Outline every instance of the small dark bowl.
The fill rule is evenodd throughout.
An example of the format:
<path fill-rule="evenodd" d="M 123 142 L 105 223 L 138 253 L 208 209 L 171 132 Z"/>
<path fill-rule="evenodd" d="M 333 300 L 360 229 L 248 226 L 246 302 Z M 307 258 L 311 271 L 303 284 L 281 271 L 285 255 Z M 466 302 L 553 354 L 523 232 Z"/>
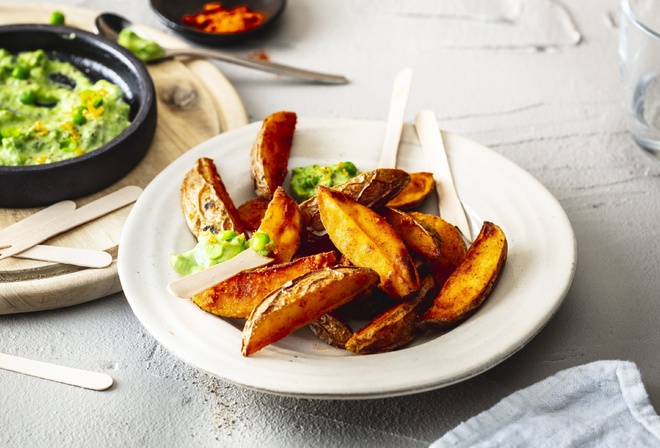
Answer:
<path fill-rule="evenodd" d="M 79 197 L 100 191 L 126 175 L 142 158 L 150 147 L 156 129 L 157 111 L 154 86 L 144 64 L 126 49 L 102 37 L 76 28 L 39 24 L 0 26 L 0 46 L 13 53 L 42 49 L 52 58 L 68 62 L 87 74 L 92 81 L 103 78 L 120 86 L 130 107 L 130 125 L 117 137 L 98 149 L 68 160 L 33 166 L 0 166 L 0 207 L 20 208 L 47 205 L 61 200 Z"/>
<path fill-rule="evenodd" d="M 209 3 L 211 0 L 190 0 L 186 1 L 174 0 L 151 0 L 151 6 L 159 19 L 167 26 L 188 40 L 201 44 L 211 46 L 223 45 L 236 43 L 256 36 L 268 29 L 282 13 L 286 6 L 286 0 L 227 0 L 219 2 L 227 9 L 242 5 L 248 6 L 253 11 L 261 13 L 265 16 L 264 22 L 258 27 L 244 32 L 223 34 L 204 32 L 184 23 L 182 19 L 184 15 L 195 14 L 202 12 L 204 4 Z"/>

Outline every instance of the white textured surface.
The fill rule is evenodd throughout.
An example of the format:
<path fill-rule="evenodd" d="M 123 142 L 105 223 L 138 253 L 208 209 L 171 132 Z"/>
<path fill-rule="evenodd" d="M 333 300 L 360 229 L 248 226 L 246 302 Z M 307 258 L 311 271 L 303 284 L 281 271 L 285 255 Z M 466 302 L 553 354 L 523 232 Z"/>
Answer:
<path fill-rule="evenodd" d="M 617 4 L 615 0 L 422 1 L 412 2 L 291 0 L 279 26 L 268 37 L 231 50 L 243 53 L 264 49 L 273 60 L 347 75 L 353 83 L 343 87 L 300 85 L 241 68 L 221 66 L 244 100 L 251 119 L 258 120 L 276 110 L 289 109 L 306 116 L 385 120 L 394 75 L 403 67 L 412 66 L 415 76 L 406 121 L 410 122 L 419 109 L 430 108 L 436 111 L 442 127 L 487 145 L 530 172 L 554 194 L 568 214 L 576 234 L 580 254 L 575 281 L 561 309 L 544 330 L 516 355 L 488 372 L 466 382 L 436 391 L 399 398 L 359 401 L 311 401 L 267 395 L 229 385 L 190 368 L 169 355 L 141 326 L 121 294 L 64 310 L 0 317 L 0 350 L 7 353 L 111 374 L 117 383 L 108 392 L 93 392 L 0 370 L 0 446 L 335 446 L 422 447 L 513 391 L 547 377 L 562 369 L 598 359 L 629 359 L 637 363 L 656 409 L 660 408 L 660 369 L 656 351 L 660 340 L 660 277 L 658 215 L 660 208 L 660 166 L 652 163 L 634 146 L 624 129 L 619 100 L 617 60 Z M 76 5 L 114 11 L 160 28 L 145 0 L 70 1 Z"/>

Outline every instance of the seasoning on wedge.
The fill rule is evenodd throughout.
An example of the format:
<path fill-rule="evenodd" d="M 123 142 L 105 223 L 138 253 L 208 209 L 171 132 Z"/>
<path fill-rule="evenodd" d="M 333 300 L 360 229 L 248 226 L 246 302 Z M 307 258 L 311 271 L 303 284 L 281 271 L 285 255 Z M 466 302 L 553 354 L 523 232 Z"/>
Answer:
<path fill-rule="evenodd" d="M 251 176 L 257 197 L 270 201 L 277 187 L 282 186 L 288 171 L 288 164 L 297 118 L 295 112 L 279 111 L 268 116 L 264 121 L 251 150 Z"/>
<path fill-rule="evenodd" d="M 349 180 L 332 188 L 343 193 L 360 204 L 370 208 L 377 208 L 382 206 L 404 189 L 410 181 L 410 175 L 401 169 L 380 168 L 375 170 L 364 172 Z M 319 215 L 317 197 L 315 196 L 299 204 L 303 217 L 303 221 L 309 230 L 317 234 L 324 233 L 324 228 Z"/>
<path fill-rule="evenodd" d="M 413 209 L 419 206 L 431 193 L 435 187 L 435 182 L 433 177 L 433 173 L 427 172 L 415 172 L 410 174 L 411 180 L 405 188 L 396 196 L 387 203 L 387 206 L 405 211 Z"/>
<path fill-rule="evenodd" d="M 237 318 L 246 318 L 268 293 L 279 288 L 287 282 L 308 272 L 332 266 L 337 262 L 337 255 L 332 251 L 300 258 L 290 262 L 242 272 L 190 298 L 192 301 L 205 311 L 224 317 Z"/>
<path fill-rule="evenodd" d="M 282 187 L 278 187 L 275 191 L 272 199 L 267 208 L 263 219 L 258 230 L 268 235 L 273 243 L 272 256 L 276 263 L 280 263 L 289 262 L 297 251 L 300 244 L 302 227 L 302 218 L 296 201 L 287 195 Z"/>
<path fill-rule="evenodd" d="M 419 276 L 409 252 L 397 232 L 387 223 L 386 219 L 367 207 L 358 203 L 341 192 L 320 186 L 317 195 L 320 218 L 332 242 L 343 255 L 355 266 L 368 267 L 379 273 L 383 290 L 393 297 L 400 299 L 420 288 Z"/>
<path fill-rule="evenodd" d="M 433 304 L 420 318 L 418 325 L 425 329 L 446 329 L 464 320 L 481 305 L 498 279 L 507 256 L 508 246 L 506 236 L 498 226 L 490 222 L 484 222 L 480 233 L 444 284 Z"/>
<path fill-rule="evenodd" d="M 431 262 L 440 259 L 442 250 L 442 239 L 435 229 L 415 219 L 408 213 L 389 207 L 385 207 L 380 212 L 401 237 L 404 243 L 411 253 Z"/>
<path fill-rule="evenodd" d="M 260 226 L 268 206 L 269 202 L 261 198 L 253 198 L 241 204 L 237 209 L 240 219 L 244 227 L 249 231 L 256 231 Z"/>
<path fill-rule="evenodd" d="M 341 348 L 345 348 L 346 342 L 350 339 L 353 334 L 351 327 L 333 312 L 325 314 L 315 321 L 310 324 L 309 326 L 313 333 L 322 341 L 333 347 Z"/>
<path fill-rule="evenodd" d="M 417 212 L 412 211 L 408 214 L 416 220 L 435 230 L 443 242 L 439 259 L 434 259 L 430 261 L 431 271 L 436 283 L 437 287 L 440 288 L 455 269 L 457 265 L 467 251 L 467 247 L 459 229 L 454 225 L 449 223 L 439 216 L 435 215 Z"/>
<path fill-rule="evenodd" d="M 379 281 L 379 275 L 370 268 L 350 267 L 335 267 L 310 272 L 293 280 L 282 287 L 270 293 L 251 313 L 243 329 L 242 346 L 242 355 L 248 356 L 290 334 L 296 330 L 315 321 L 325 314 L 346 303 L 365 291 L 374 287 Z"/>
<path fill-rule="evenodd" d="M 394 305 L 375 317 L 366 325 L 354 333 L 345 344 L 346 349 L 357 354 L 370 354 L 391 351 L 403 346 L 412 341 L 419 331 L 415 326 L 419 311 L 424 305 L 434 286 L 433 278 L 429 276 L 422 283 L 422 287 L 409 300 Z"/>
<path fill-rule="evenodd" d="M 197 237 L 202 231 L 209 230 L 216 234 L 224 230 L 231 230 L 239 234 L 245 233 L 245 229 L 241 221 L 237 210 L 212 160 L 208 158 L 199 158 L 192 169 L 186 174 L 182 185 L 180 201 L 186 222 L 193 235 Z"/>

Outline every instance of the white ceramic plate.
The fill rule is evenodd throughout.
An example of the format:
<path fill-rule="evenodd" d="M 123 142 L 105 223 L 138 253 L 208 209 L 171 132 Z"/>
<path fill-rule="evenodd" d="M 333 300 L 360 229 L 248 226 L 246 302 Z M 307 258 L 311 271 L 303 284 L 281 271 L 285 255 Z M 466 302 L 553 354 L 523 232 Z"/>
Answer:
<path fill-rule="evenodd" d="M 215 137 L 184 154 L 154 179 L 135 205 L 123 230 L 119 253 L 119 275 L 126 296 L 137 318 L 162 345 L 181 360 L 207 373 L 249 388 L 288 396 L 349 399 L 382 397 L 415 393 L 438 388 L 468 379 L 498 364 L 524 346 L 554 315 L 570 287 L 576 267 L 576 243 L 569 219 L 554 197 L 526 171 L 489 149 L 468 139 L 447 133 L 443 134 L 459 194 L 466 206 L 475 236 L 485 219 L 498 224 L 508 236 L 509 254 L 501 278 L 489 297 L 475 314 L 455 329 L 443 334 L 425 334 L 408 347 L 391 353 L 361 356 L 327 346 L 318 340 L 306 327 L 247 358 L 240 354 L 242 321 L 229 321 L 204 312 L 190 301 L 176 298 L 167 292 L 166 285 L 177 276 L 168 264 L 168 255 L 191 248 L 195 241 L 185 225 L 179 204 L 179 190 L 184 175 L 201 156 L 213 158 L 229 191 L 237 205 L 254 196 L 249 171 L 249 151 L 261 126 L 260 122 Z M 344 160 L 353 161 L 362 171 L 375 168 L 379 157 L 385 126 L 384 122 L 299 118 L 289 167 L 334 163 Z M 397 166 L 410 171 L 428 171 L 413 126 L 405 125 Z M 430 199 L 426 205 L 428 211 L 437 210 Z"/>

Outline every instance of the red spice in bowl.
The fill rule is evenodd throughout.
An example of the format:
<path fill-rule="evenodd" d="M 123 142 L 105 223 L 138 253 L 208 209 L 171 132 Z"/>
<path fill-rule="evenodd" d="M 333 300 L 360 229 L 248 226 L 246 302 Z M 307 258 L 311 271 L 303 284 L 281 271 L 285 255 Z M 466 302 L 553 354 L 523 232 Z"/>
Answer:
<path fill-rule="evenodd" d="M 206 31 L 189 21 L 196 21 L 200 18 L 202 23 L 206 20 L 218 3 L 207 0 L 150 0 L 151 7 L 159 20 L 186 39 L 202 45 L 215 46 L 230 45 L 256 37 L 267 35 L 268 31 L 274 29 L 273 25 L 278 21 L 286 7 L 287 0 L 222 0 L 222 8 L 226 11 L 236 10 L 244 24 L 239 24 L 238 28 L 243 30 L 228 32 L 229 28 L 224 32 Z M 257 14 L 261 16 L 262 20 L 258 22 L 253 18 Z M 249 8 L 247 15 L 245 8 Z"/>
<path fill-rule="evenodd" d="M 182 17 L 183 23 L 190 25 L 204 32 L 224 34 L 229 33 L 241 33 L 258 27 L 264 22 L 265 18 L 263 14 L 251 10 L 248 6 L 242 5 L 227 9 L 220 3 L 214 2 L 204 4 L 202 12 L 195 14 L 187 14 Z"/>

